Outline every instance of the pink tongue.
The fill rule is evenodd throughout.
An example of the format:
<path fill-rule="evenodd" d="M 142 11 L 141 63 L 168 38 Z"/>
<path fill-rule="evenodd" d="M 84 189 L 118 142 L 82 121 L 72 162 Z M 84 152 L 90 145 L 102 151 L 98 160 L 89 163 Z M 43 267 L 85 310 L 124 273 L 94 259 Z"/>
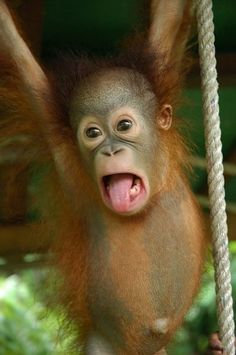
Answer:
<path fill-rule="evenodd" d="M 130 205 L 130 188 L 132 187 L 133 181 L 133 175 L 131 174 L 117 174 L 115 175 L 111 175 L 109 183 L 109 194 L 112 206 L 115 210 L 122 212 L 124 212 L 128 210 Z"/>

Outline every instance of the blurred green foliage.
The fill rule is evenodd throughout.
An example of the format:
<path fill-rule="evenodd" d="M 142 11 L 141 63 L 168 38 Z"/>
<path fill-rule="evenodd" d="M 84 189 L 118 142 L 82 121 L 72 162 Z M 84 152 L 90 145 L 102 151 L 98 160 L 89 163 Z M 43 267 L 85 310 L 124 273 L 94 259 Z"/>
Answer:
<path fill-rule="evenodd" d="M 35 292 L 39 286 L 37 283 L 42 283 L 42 272 L 34 272 L 30 270 L 22 272 L 20 275 L 12 275 L 8 277 L 0 276 L 0 355 L 45 355 L 68 354 L 66 349 L 69 339 L 64 340 L 60 333 L 62 329 L 61 325 L 62 321 L 61 316 L 52 311 L 48 311 L 44 304 L 40 301 L 40 297 Z M 37 284 L 35 288 L 35 283 Z"/>
<path fill-rule="evenodd" d="M 48 311 L 46 307 L 38 296 L 37 289 L 42 287 L 45 272 L 28 270 L 20 273 L 19 275 L 12 275 L 8 277 L 0 276 L 0 355 L 63 355 L 72 354 L 68 346 L 72 338 L 65 335 L 62 325 L 62 317 L 55 311 Z M 174 340 L 168 350 L 168 355 L 203 355 L 207 345 L 208 336 L 217 330 L 217 322 L 215 314 L 215 297 L 214 272 L 211 263 L 207 263 L 201 290 L 194 304 L 191 308 L 186 317 L 185 323 L 177 333 Z M 236 299 L 236 242 L 231 242 L 230 246 L 232 277 L 233 291 L 234 299 Z"/>
<path fill-rule="evenodd" d="M 203 276 L 201 289 L 197 298 L 187 315 L 184 323 L 182 327 L 177 333 L 173 342 L 169 349 L 169 355 L 201 355 L 205 352 L 208 342 L 208 336 L 218 330 L 216 315 L 215 298 L 215 291 L 214 272 L 212 264 L 209 262 L 206 266 L 206 271 Z M 236 242 L 234 241 L 230 243 L 231 269 L 234 304 L 234 314 L 236 310 Z"/>

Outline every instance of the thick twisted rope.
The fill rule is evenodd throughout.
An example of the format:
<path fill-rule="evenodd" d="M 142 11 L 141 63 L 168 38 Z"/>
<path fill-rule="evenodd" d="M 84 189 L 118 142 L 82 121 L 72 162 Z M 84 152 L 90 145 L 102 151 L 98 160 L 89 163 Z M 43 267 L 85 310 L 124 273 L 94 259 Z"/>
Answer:
<path fill-rule="evenodd" d="M 219 325 L 219 333 L 224 349 L 226 355 L 235 355 L 234 336 L 233 306 L 232 295 L 230 267 L 228 247 L 226 206 L 225 199 L 223 169 L 223 162 L 219 112 L 218 93 L 218 88 L 214 41 L 214 30 L 212 6 L 212 0 L 196 0 L 196 6 L 198 25 L 198 36 L 202 83 L 202 87 L 206 148 L 208 177 L 209 193 L 209 199 L 211 211 L 213 246 L 213 252 L 215 271 L 217 312 Z"/>

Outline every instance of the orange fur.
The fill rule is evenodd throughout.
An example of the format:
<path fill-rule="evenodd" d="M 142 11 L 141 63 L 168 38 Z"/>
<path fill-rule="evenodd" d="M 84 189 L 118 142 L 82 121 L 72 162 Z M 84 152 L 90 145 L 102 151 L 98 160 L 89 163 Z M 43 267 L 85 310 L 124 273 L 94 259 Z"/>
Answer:
<path fill-rule="evenodd" d="M 177 37 L 181 52 L 177 49 L 177 56 L 162 51 L 162 43 L 156 44 L 155 48 L 146 48 L 147 36 L 130 50 L 124 52 L 116 58 L 90 60 L 86 57 L 67 56 L 58 61 L 48 75 L 50 84 L 45 83 L 46 92 L 39 90 L 31 97 L 35 102 L 30 102 L 26 87 L 20 83 L 25 78 L 18 75 L 17 64 L 7 60 L 7 53 L 1 59 L 0 103 L 3 108 L 4 116 L 0 123 L 0 139 L 17 136 L 23 134 L 29 138 L 29 144 L 37 147 L 29 160 L 35 159 L 49 163 L 54 166 L 52 177 L 53 187 L 52 191 L 53 199 L 47 207 L 52 206 L 54 221 L 52 229 L 57 235 L 53 250 L 56 256 L 56 264 L 62 275 L 62 285 L 59 298 L 66 308 L 70 317 L 79 325 L 82 340 L 89 349 L 90 337 L 98 334 L 110 347 L 115 355 L 152 355 L 164 347 L 180 324 L 198 289 L 205 249 L 205 232 L 201 214 L 185 177 L 185 171 L 187 164 L 187 150 L 179 130 L 178 120 L 174 119 L 173 126 L 167 131 L 156 128 L 155 137 L 158 137 L 159 149 L 152 153 L 157 162 L 151 173 L 151 180 L 155 182 L 155 193 L 143 211 L 134 215 L 125 217 L 117 215 L 105 208 L 97 191 L 97 186 L 87 173 L 83 163 L 83 157 L 77 146 L 76 135 L 70 127 L 69 114 L 73 93 L 82 79 L 102 68 L 124 67 L 135 70 L 145 76 L 151 86 L 160 109 L 163 104 L 177 105 L 185 66 L 181 64 L 184 54 L 185 34 L 190 22 L 189 4 L 183 16 L 185 16 Z M 163 318 L 167 320 L 167 329 L 163 333 L 155 328 L 156 321 Z M 46 115 L 35 122 L 34 116 L 39 117 L 38 106 Z"/>

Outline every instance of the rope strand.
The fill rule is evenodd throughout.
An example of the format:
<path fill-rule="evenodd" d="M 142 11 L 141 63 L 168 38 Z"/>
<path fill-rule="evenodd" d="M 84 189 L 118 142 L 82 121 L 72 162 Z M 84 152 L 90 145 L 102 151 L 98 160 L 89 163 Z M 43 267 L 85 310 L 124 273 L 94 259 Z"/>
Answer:
<path fill-rule="evenodd" d="M 235 355 L 235 350 L 233 310 L 231 279 L 228 246 L 228 235 L 226 210 L 224 186 L 222 147 L 221 139 L 218 88 L 214 40 L 215 42 L 212 6 L 212 0 L 196 0 L 196 5 L 198 28 L 198 37 L 200 61 L 201 66 L 202 88 L 206 149 L 208 177 L 209 197 L 212 225 L 213 252 L 215 271 L 216 293 L 217 310 L 219 326 L 219 335 L 223 345 L 225 355 Z"/>

